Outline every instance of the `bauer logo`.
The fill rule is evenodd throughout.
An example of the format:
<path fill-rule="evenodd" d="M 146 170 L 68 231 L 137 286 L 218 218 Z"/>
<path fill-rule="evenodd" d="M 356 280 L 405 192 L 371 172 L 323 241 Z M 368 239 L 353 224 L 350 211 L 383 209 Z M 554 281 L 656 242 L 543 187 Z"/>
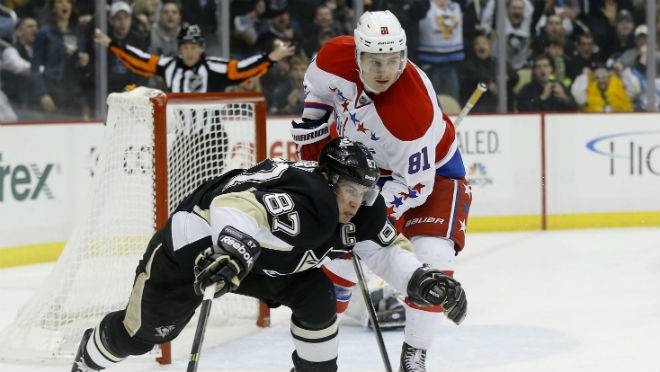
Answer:
<path fill-rule="evenodd" d="M 52 174 L 54 169 L 61 169 L 53 163 L 29 163 L 25 164 L 19 163 L 14 164 L 6 162 L 0 152 L 0 202 L 14 200 L 20 202 L 31 200 L 35 200 L 43 198 L 48 199 L 54 199 L 55 197 L 48 184 L 49 178 Z"/>
<path fill-rule="evenodd" d="M 654 131 L 644 131 L 613 133 L 591 139 L 585 145 L 588 150 L 602 157 L 608 164 L 609 176 L 621 175 L 640 176 L 647 175 L 660 176 L 660 131 L 656 130 Z"/>

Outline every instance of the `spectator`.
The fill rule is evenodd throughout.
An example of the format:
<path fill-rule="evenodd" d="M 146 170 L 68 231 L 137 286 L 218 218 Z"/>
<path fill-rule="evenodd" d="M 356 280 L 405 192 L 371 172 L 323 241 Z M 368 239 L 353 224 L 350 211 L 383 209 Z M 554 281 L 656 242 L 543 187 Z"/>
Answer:
<path fill-rule="evenodd" d="M 566 69 L 566 65 L 570 64 L 569 57 L 565 54 L 564 50 L 564 46 L 562 42 L 553 40 L 548 43 L 546 47 L 544 52 L 551 58 L 553 65 L 554 71 L 554 75 L 555 79 L 559 82 L 565 87 L 570 89 L 572 83 L 572 79 L 567 76 Z"/>
<path fill-rule="evenodd" d="M 288 8 L 289 15 L 293 23 L 296 24 L 302 34 L 306 35 L 313 31 L 313 25 L 311 21 L 314 17 L 317 8 L 327 2 L 324 0 L 267 0 L 266 4 L 269 11 L 272 9 L 277 9 Z M 351 34 L 352 32 L 352 26 L 351 28 Z"/>
<path fill-rule="evenodd" d="M 415 63 L 419 63 L 417 56 L 420 37 L 420 22 L 426 15 L 430 8 L 431 0 L 374 0 L 369 10 L 374 11 L 383 10 L 389 10 L 396 16 L 406 33 L 407 45 L 407 55 L 409 59 Z M 352 34 L 352 28 L 349 34 Z"/>
<path fill-rule="evenodd" d="M 33 53 L 33 48 L 36 34 L 38 30 L 38 25 L 35 19 L 27 17 L 19 20 L 15 27 L 15 41 L 11 47 L 7 47 L 2 53 L 2 71 L 1 80 L 3 85 L 3 89 L 6 93 L 11 103 L 18 115 L 19 119 L 24 120 L 35 119 L 32 112 L 35 108 L 35 104 L 34 95 L 31 89 L 30 78 L 30 69 Z"/>
<path fill-rule="evenodd" d="M 317 36 L 318 44 L 318 45 L 322 47 L 326 42 L 330 40 L 336 36 L 334 32 L 333 31 L 328 29 L 324 29 L 319 32 Z M 317 49 L 312 56 L 312 58 L 315 58 L 318 53 Z"/>
<path fill-rule="evenodd" d="M 135 29 L 132 26 L 133 19 L 131 15 L 132 10 L 129 4 L 123 1 L 116 1 L 111 5 L 109 17 L 110 35 L 113 41 L 122 48 L 130 45 L 144 50 L 148 44 L 148 40 L 144 38 L 140 32 L 130 32 Z M 120 92 L 125 90 L 126 86 L 133 85 L 146 85 L 149 80 L 142 76 L 136 75 L 114 54 L 108 52 L 108 92 Z"/>
<path fill-rule="evenodd" d="M 622 10 L 632 11 L 632 0 L 592 0 L 586 1 L 582 0 L 579 2 L 580 8 L 580 14 L 578 19 L 586 26 L 590 33 L 597 36 L 596 43 L 602 47 L 607 43 L 614 26 L 616 22 L 617 14 Z"/>
<path fill-rule="evenodd" d="M 460 92 L 458 76 L 459 63 L 465 59 L 463 48 L 462 13 L 458 4 L 450 0 L 432 0 L 430 8 L 425 17 L 420 22 L 420 36 L 418 58 L 421 67 L 429 77 L 437 93 L 449 95 L 458 100 Z"/>
<path fill-rule="evenodd" d="M 353 9 L 347 4 L 347 0 L 334 0 L 334 8 L 333 12 L 335 20 L 339 35 L 350 35 L 353 33 L 355 21 L 355 15 Z M 328 1 L 327 4 L 332 4 L 332 1 Z"/>
<path fill-rule="evenodd" d="M 305 97 L 303 83 L 305 73 L 309 64 L 309 60 L 303 56 L 297 55 L 292 57 L 289 62 L 290 67 L 289 72 L 289 78 L 285 80 L 281 84 L 277 86 L 273 95 L 276 98 L 272 105 L 271 113 L 278 114 L 299 114 L 303 109 Z"/>
<path fill-rule="evenodd" d="M 566 76 L 572 80 L 574 80 L 579 75 L 583 73 L 585 68 L 591 68 L 595 63 L 604 61 L 598 52 L 598 46 L 595 45 L 593 35 L 590 33 L 582 33 L 577 36 L 575 52 L 573 54 L 573 58 L 567 61 L 566 70 Z"/>
<path fill-rule="evenodd" d="M 244 58 L 254 53 L 255 46 L 257 42 L 258 36 L 264 22 L 262 18 L 266 10 L 265 0 L 256 0 L 253 4 L 249 11 L 243 14 L 236 15 L 233 19 L 232 44 L 231 53 L 238 58 Z"/>
<path fill-rule="evenodd" d="M 632 112 L 633 108 L 631 94 L 627 93 L 623 82 L 618 73 L 611 72 L 604 64 L 597 64 L 595 68 L 578 77 L 573 85 L 571 89 L 572 94 L 580 107 L 581 111 L 588 112 Z M 627 73 L 629 77 L 633 77 L 628 69 Z"/>
<path fill-rule="evenodd" d="M 160 11 L 160 15 L 157 23 L 152 27 L 150 39 L 151 43 L 148 50 L 151 54 L 159 54 L 172 57 L 177 55 L 178 51 L 176 39 L 181 27 L 181 3 L 177 0 L 165 0 L 162 5 Z"/>
<path fill-rule="evenodd" d="M 292 21 L 289 15 L 288 4 L 284 1 L 270 2 L 270 8 L 267 8 L 266 15 L 267 19 L 267 26 L 259 33 L 257 44 L 262 52 L 268 51 L 273 49 L 277 43 L 283 42 L 295 46 L 297 54 L 302 51 L 303 39 L 298 24 Z"/>
<path fill-rule="evenodd" d="M 577 109 L 577 106 L 571 95 L 565 87 L 554 79 L 553 72 L 553 66 L 551 58 L 544 54 L 533 57 L 533 62 L 532 81 L 524 86 L 520 91 L 517 98 L 517 107 L 519 112 L 546 112 L 573 111 Z"/>
<path fill-rule="evenodd" d="M 206 50 L 208 53 L 218 55 L 219 53 L 219 42 L 216 34 L 218 26 L 217 19 L 217 15 L 216 0 L 181 0 L 183 15 L 183 23 L 191 24 L 197 24 L 201 29 L 206 40 Z"/>
<path fill-rule="evenodd" d="M 536 37 L 532 43 L 532 47 L 534 54 L 538 54 L 543 53 L 546 48 L 550 43 L 561 44 L 567 53 L 572 53 L 574 49 L 571 42 L 566 37 L 560 15 L 551 15 L 546 18 L 547 22 L 540 35 Z"/>
<path fill-rule="evenodd" d="M 12 122 L 17 121 L 17 116 L 12 107 L 7 97 L 3 91 L 0 85 L 0 122 Z"/>
<path fill-rule="evenodd" d="M 8 8 L 16 12 L 19 19 L 26 18 L 33 18 L 38 20 L 42 15 L 45 5 L 45 0 L 3 0 L 2 4 Z"/>
<path fill-rule="evenodd" d="M 325 5 L 320 5 L 317 9 L 313 21 L 313 30 L 307 37 L 307 41 L 305 44 L 304 48 L 306 55 L 311 56 L 317 53 L 322 45 L 319 42 L 319 37 L 320 33 L 332 33 L 332 37 L 339 35 L 340 30 L 336 25 L 331 8 Z"/>
<path fill-rule="evenodd" d="M 579 0 L 537 0 L 535 3 L 535 11 L 533 17 L 533 22 L 536 34 L 539 35 L 545 27 L 549 20 L 548 18 L 553 15 L 559 17 L 562 28 L 565 32 L 565 36 L 569 37 L 573 34 L 575 21 L 580 12 Z"/>
<path fill-rule="evenodd" d="M 615 27 L 609 31 L 604 42 L 600 42 L 599 44 L 603 51 L 604 56 L 606 60 L 616 60 L 627 50 L 634 47 L 634 37 L 633 33 L 635 26 L 631 13 L 626 9 L 619 11 L 616 20 Z"/>
<path fill-rule="evenodd" d="M 491 55 L 492 47 L 492 41 L 484 34 L 478 34 L 472 41 L 472 58 L 466 60 L 462 65 L 460 85 L 461 89 L 461 97 L 460 102 L 467 102 L 474 89 L 478 83 L 483 82 L 487 85 L 488 90 L 483 93 L 479 102 L 473 109 L 474 112 L 497 112 L 497 86 L 496 82 L 497 72 L 496 59 Z M 507 88 L 510 106 L 509 110 L 513 110 L 513 87 L 518 81 L 518 74 L 509 67 L 508 74 Z"/>
<path fill-rule="evenodd" d="M 160 0 L 134 0 L 133 5 L 133 18 L 132 22 L 133 32 L 140 33 L 140 38 L 147 39 L 150 37 L 152 28 L 158 21 L 159 10 L 161 6 Z M 129 2 L 129 0 L 113 0 L 113 3 L 117 1 L 124 1 Z"/>
<path fill-rule="evenodd" d="M 534 7 L 529 0 L 509 0 L 507 7 L 507 18 L 505 26 L 505 33 L 507 41 L 507 58 L 513 69 L 518 69 L 526 66 L 531 53 L 530 45 L 531 43 L 531 31 L 532 15 L 534 11 Z M 489 0 L 482 16 L 482 28 L 488 32 L 492 32 L 494 25 L 495 0 Z"/>
<path fill-rule="evenodd" d="M 49 14 L 49 20 L 36 35 L 33 52 L 33 60 L 31 66 L 31 76 L 35 97 L 39 102 L 44 112 L 51 117 L 58 116 L 66 117 L 85 118 L 89 117 L 89 104 L 87 95 L 83 94 L 80 82 L 82 72 L 89 62 L 88 48 L 78 26 L 78 17 L 71 0 L 53 0 L 48 4 Z"/>
<path fill-rule="evenodd" d="M 634 103 L 634 109 L 638 111 L 644 111 L 648 110 L 648 82 L 646 77 L 647 55 L 647 46 L 645 45 L 640 48 L 640 54 L 635 64 L 631 70 L 634 76 L 636 77 L 640 84 L 640 93 Z M 660 76 L 656 76 L 655 85 L 655 102 L 656 104 L 655 111 L 660 111 Z M 660 51 L 656 51 L 656 71 L 660 71 Z M 660 19 L 657 23 L 660 24 Z"/>
<path fill-rule="evenodd" d="M 618 62 L 622 64 L 625 67 L 633 67 L 640 55 L 640 47 L 646 46 L 647 42 L 648 26 L 643 24 L 636 27 L 634 32 L 635 42 L 635 47 L 627 50 L 618 58 Z"/>

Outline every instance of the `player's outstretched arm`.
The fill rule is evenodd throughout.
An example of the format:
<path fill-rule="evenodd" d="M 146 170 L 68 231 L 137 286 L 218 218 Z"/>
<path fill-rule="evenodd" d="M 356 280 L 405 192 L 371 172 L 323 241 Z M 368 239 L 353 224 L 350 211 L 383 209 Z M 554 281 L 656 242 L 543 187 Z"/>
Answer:
<path fill-rule="evenodd" d="M 139 76 L 150 77 L 156 74 L 162 74 L 163 67 L 159 67 L 159 61 L 171 59 L 166 57 L 161 58 L 161 55 L 153 55 L 139 49 L 130 45 L 122 46 L 112 41 L 110 37 L 96 27 L 94 38 L 95 42 L 104 47 L 109 49 L 115 56 L 135 74 Z"/>
<path fill-rule="evenodd" d="M 467 302 L 465 292 L 459 282 L 445 275 L 440 271 L 425 265 L 416 270 L 413 274 L 408 284 L 408 296 L 414 302 L 420 305 L 441 305 L 444 307 L 446 316 L 456 324 L 460 324 L 465 317 L 467 310 Z"/>
<path fill-rule="evenodd" d="M 239 287 L 241 281 L 250 271 L 261 252 L 261 248 L 258 242 L 250 236 L 230 226 L 226 226 L 219 234 L 217 243 L 201 252 L 195 260 L 194 268 L 195 276 L 194 288 L 197 294 L 202 296 L 206 287 L 215 285 L 215 298 Z"/>

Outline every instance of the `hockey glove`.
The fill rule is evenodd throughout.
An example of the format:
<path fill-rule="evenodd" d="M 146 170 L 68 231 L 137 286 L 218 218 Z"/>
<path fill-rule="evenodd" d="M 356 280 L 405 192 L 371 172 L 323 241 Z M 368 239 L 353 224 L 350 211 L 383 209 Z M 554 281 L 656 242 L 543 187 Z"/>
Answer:
<path fill-rule="evenodd" d="M 195 278 L 194 287 L 196 293 L 201 297 L 206 287 L 212 284 L 216 286 L 215 298 L 239 287 L 241 281 L 250 271 L 261 252 L 261 247 L 255 239 L 230 226 L 226 226 L 219 235 L 217 244 L 204 250 L 196 257 L 194 267 Z"/>
<path fill-rule="evenodd" d="M 407 290 L 409 298 L 416 304 L 421 306 L 436 305 L 442 305 L 445 310 L 445 315 L 457 325 L 461 323 L 465 317 L 467 309 L 467 302 L 465 292 L 462 288 L 459 282 L 443 274 L 440 271 L 425 265 L 416 270 L 409 281 Z"/>
<path fill-rule="evenodd" d="M 298 146 L 300 160 L 317 161 L 319 157 L 321 150 L 330 139 L 329 126 L 328 121 L 331 111 L 328 111 L 324 116 L 316 120 L 304 119 L 299 123 L 292 121 L 291 135 L 294 141 Z"/>

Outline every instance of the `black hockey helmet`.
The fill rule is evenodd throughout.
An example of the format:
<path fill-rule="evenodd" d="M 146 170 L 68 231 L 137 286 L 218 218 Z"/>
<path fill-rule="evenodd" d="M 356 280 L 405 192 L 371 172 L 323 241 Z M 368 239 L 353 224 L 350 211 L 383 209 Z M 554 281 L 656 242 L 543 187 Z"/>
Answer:
<path fill-rule="evenodd" d="M 177 41 L 179 46 L 185 43 L 194 43 L 203 46 L 205 45 L 205 40 L 201 30 L 199 26 L 194 24 L 182 27 L 177 36 Z"/>
<path fill-rule="evenodd" d="M 334 187 L 338 184 L 341 179 L 348 180 L 367 187 L 370 191 L 365 194 L 364 204 L 369 205 L 373 204 L 378 194 L 378 190 L 376 183 L 379 176 L 379 170 L 368 148 L 359 142 L 355 142 L 348 139 L 340 137 L 332 140 L 325 145 L 320 154 L 318 164 L 318 170 L 327 173 L 329 184 Z"/>

